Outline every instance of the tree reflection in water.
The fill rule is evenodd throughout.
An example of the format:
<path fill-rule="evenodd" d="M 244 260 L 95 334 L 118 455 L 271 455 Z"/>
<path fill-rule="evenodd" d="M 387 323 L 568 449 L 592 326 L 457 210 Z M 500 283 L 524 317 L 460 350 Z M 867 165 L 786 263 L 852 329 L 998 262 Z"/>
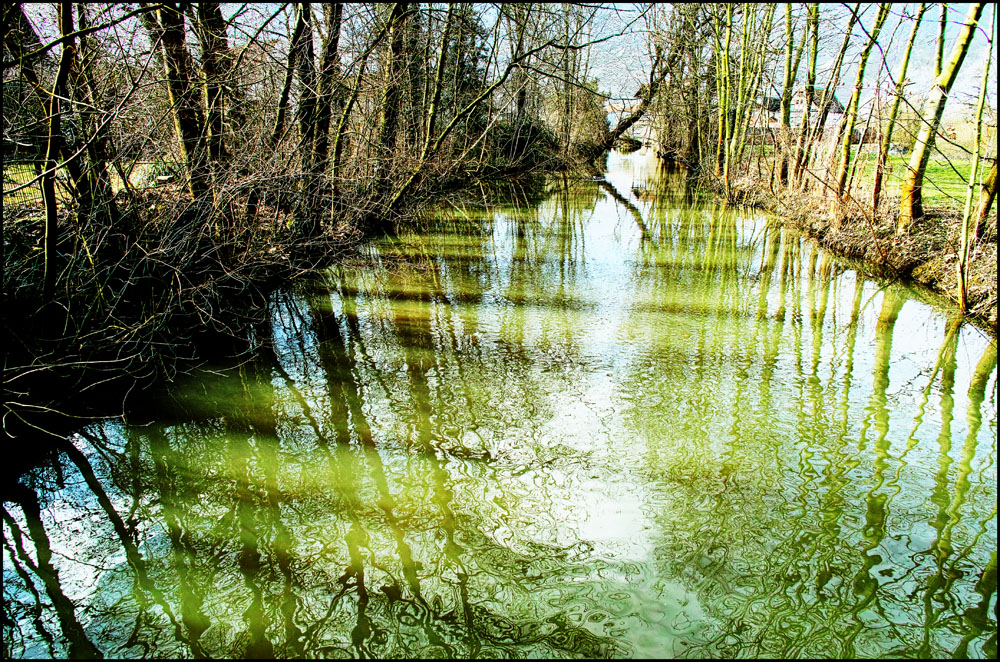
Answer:
<path fill-rule="evenodd" d="M 379 240 L 353 260 L 272 296 L 271 325 L 253 331 L 254 358 L 172 385 L 123 421 L 91 424 L 69 439 L 58 462 L 25 475 L 3 508 L 5 653 L 11 656 L 290 657 L 491 656 L 996 656 L 996 347 L 899 287 L 879 287 L 757 214 L 697 200 L 681 191 L 683 173 L 644 173 L 640 155 L 616 158 L 605 183 L 554 179 L 543 191 L 492 191 L 490 204 L 447 205 L 417 232 Z M 635 195 L 627 168 L 658 183 Z"/>

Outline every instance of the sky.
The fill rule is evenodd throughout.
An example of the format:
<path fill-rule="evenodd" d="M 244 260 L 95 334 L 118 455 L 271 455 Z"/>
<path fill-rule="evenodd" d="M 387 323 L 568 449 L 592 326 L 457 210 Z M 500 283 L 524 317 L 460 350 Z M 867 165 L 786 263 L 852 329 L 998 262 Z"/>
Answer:
<path fill-rule="evenodd" d="M 648 39 L 651 23 L 663 23 L 670 10 L 668 4 L 658 4 L 652 9 L 641 3 L 605 3 L 600 8 L 591 29 L 591 39 L 608 38 L 593 47 L 590 62 L 590 72 L 599 82 L 601 90 L 612 97 L 632 98 L 642 82 L 648 79 L 650 60 Z M 876 87 L 876 73 L 881 74 L 883 90 L 889 85 L 887 74 L 897 76 L 899 59 L 908 37 L 916 3 L 893 3 L 879 41 L 886 48 L 884 65 L 881 54 L 875 53 L 870 59 L 862 103 L 870 102 Z M 946 120 L 970 116 L 979 91 L 983 62 L 990 52 L 986 47 L 990 25 L 996 22 L 995 6 L 986 6 L 968 56 L 961 69 L 946 111 Z M 918 96 L 926 94 L 932 85 L 940 4 L 928 4 L 908 72 L 908 93 Z M 848 4 L 821 3 L 820 82 L 825 82 L 829 67 L 839 46 L 848 13 Z M 845 103 L 854 83 L 858 55 L 864 43 L 865 31 L 859 26 L 855 26 L 836 96 Z M 44 39 L 55 37 L 54 11 L 51 5 L 28 4 L 25 9 Z M 946 59 L 964 20 L 968 3 L 948 4 Z M 993 123 L 996 116 L 996 46 L 994 42 L 987 108 L 992 108 Z M 783 7 L 779 5 L 775 17 L 776 26 L 771 39 L 780 52 L 784 20 Z M 864 3 L 860 24 L 869 30 L 878 11 L 876 3 Z M 256 7 L 260 20 L 280 5 L 268 3 Z M 794 5 L 798 30 L 803 29 L 803 2 Z M 223 3 L 223 13 L 227 16 L 246 6 L 234 3 Z M 775 58 L 775 76 L 780 76 L 781 56 L 779 51 Z M 280 32 L 286 29 L 280 20 L 274 27 Z M 491 5 L 484 5 L 485 13 L 491 12 Z M 804 76 L 805 65 L 800 66 L 800 77 Z"/>
<path fill-rule="evenodd" d="M 626 34 L 596 46 L 593 70 L 601 83 L 601 88 L 613 96 L 634 96 L 640 82 L 647 76 L 650 60 L 646 44 L 647 28 L 641 21 Z M 879 39 L 885 50 L 885 64 L 879 52 L 872 53 L 866 73 L 861 103 L 868 104 L 874 95 L 878 73 L 882 78 L 883 90 L 890 86 L 887 73 L 895 80 L 903 51 L 911 29 L 917 3 L 893 3 Z M 987 48 L 990 24 L 996 21 L 995 6 L 987 6 L 980 20 L 976 34 L 952 91 L 952 97 L 946 108 L 946 121 L 970 115 L 979 93 L 983 65 L 990 52 Z M 941 5 L 928 3 L 908 69 L 908 94 L 924 96 L 932 87 L 936 52 L 936 43 Z M 840 44 L 848 15 L 848 4 L 822 3 L 821 8 L 820 50 L 818 66 L 821 84 L 825 82 Z M 873 25 L 877 11 L 876 3 L 863 4 L 860 26 L 855 26 L 844 62 L 836 97 L 846 104 L 855 81 L 859 54 L 864 45 L 866 33 Z M 968 3 L 948 4 L 945 56 L 946 60 L 965 19 Z M 615 4 L 617 12 L 605 11 L 605 34 L 620 30 L 624 16 L 636 16 L 640 4 Z M 997 80 L 996 47 L 994 42 L 987 107 L 993 107 L 995 119 Z M 779 6 L 775 16 L 774 45 L 779 48 L 784 32 L 784 8 Z M 780 52 L 776 58 L 775 76 L 780 78 L 783 61 Z M 795 15 L 804 15 L 802 2 L 795 5 Z M 661 19 L 669 10 L 666 5 L 660 5 Z M 805 65 L 804 59 L 798 74 L 804 79 Z M 796 30 L 802 30 L 804 19 L 799 17 Z"/>

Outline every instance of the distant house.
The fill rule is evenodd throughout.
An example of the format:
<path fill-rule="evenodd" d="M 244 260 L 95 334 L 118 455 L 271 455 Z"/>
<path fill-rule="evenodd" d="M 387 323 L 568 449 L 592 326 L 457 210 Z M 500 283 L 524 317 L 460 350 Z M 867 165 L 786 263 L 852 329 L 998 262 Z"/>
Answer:
<path fill-rule="evenodd" d="M 781 123 L 781 97 L 758 94 L 755 100 L 755 108 L 748 136 L 762 141 L 768 144 L 778 135 Z M 794 130 L 801 126 L 806 100 L 804 85 L 793 93 L 790 108 L 790 125 Z M 834 94 L 827 104 L 827 115 L 824 130 L 826 134 L 830 128 L 835 131 L 841 120 L 844 113 L 844 107 Z M 823 90 L 814 88 L 814 92 L 809 117 L 810 127 L 815 127 L 821 117 L 820 107 Z"/>
<path fill-rule="evenodd" d="M 755 115 L 752 120 L 751 127 L 752 128 L 751 135 L 759 133 L 768 138 L 771 131 L 777 131 L 780 126 L 780 109 L 781 101 L 780 97 L 758 95 L 754 102 L 758 107 L 755 111 Z"/>
<path fill-rule="evenodd" d="M 801 126 L 806 104 L 806 87 L 802 86 L 793 93 L 790 111 L 790 123 L 792 127 Z M 826 107 L 826 117 L 825 128 L 837 128 L 845 111 L 843 106 L 833 93 Z M 815 127 L 820 120 L 822 115 L 821 107 L 823 89 L 814 87 L 811 106 L 809 110 L 809 127 Z"/>

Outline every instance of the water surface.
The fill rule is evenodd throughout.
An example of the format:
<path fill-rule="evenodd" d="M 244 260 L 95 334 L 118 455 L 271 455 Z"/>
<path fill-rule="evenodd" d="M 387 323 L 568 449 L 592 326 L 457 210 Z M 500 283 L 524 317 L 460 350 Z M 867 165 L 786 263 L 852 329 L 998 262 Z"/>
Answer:
<path fill-rule="evenodd" d="M 57 464 L 24 477 L 18 499 L 4 504 L 4 650 L 10 656 L 263 657 L 882 657 L 996 657 L 996 344 L 906 288 L 873 282 L 757 213 L 687 199 L 643 152 L 612 156 L 607 183 L 553 178 L 542 192 L 511 191 L 478 204 L 446 202 L 416 231 L 374 242 L 344 264 L 273 294 L 270 325 L 254 331 L 264 348 L 251 362 L 179 380 L 141 413 L 83 427 Z"/>

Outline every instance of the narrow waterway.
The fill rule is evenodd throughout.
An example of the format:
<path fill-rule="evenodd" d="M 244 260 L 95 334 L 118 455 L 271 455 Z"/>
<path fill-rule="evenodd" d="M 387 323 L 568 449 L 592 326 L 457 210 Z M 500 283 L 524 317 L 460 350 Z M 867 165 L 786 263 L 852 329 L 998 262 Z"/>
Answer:
<path fill-rule="evenodd" d="M 645 152 L 611 155 L 607 182 L 551 179 L 543 192 L 514 190 L 479 205 L 444 203 L 419 231 L 373 242 L 355 259 L 273 295 L 271 325 L 256 331 L 266 349 L 251 362 L 180 380 L 142 413 L 81 428 L 58 464 L 24 477 L 18 499 L 3 504 L 4 653 L 13 657 L 88 655 L 155 657 L 884 657 L 996 657 L 997 374 L 995 341 L 903 287 L 873 282 L 759 214 L 686 198 Z"/>

